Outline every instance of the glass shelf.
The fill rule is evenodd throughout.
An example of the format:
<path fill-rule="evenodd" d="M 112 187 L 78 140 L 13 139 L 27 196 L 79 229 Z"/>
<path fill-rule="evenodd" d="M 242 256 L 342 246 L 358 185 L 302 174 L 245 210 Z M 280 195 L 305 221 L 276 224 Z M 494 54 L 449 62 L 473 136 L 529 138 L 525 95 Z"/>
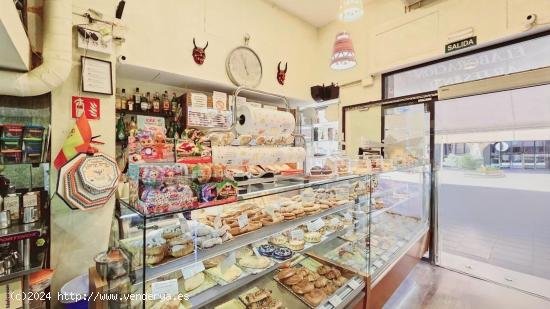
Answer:
<path fill-rule="evenodd" d="M 278 194 L 329 184 L 335 184 L 342 182 L 364 178 L 364 175 L 350 175 L 348 176 L 343 176 L 319 179 L 312 179 L 305 177 L 300 177 L 290 178 L 286 177 L 281 180 L 275 178 L 273 182 L 267 182 L 249 185 L 246 186 L 246 193 L 239 193 L 237 197 L 237 201 L 243 201 Z M 137 214 L 141 217 L 149 219 L 169 216 L 181 213 L 188 213 L 194 210 L 220 206 L 221 205 L 215 205 L 199 208 L 190 208 L 169 212 L 154 214 L 144 214 L 130 205 L 129 205 L 128 201 L 119 199 L 120 204 Z M 242 187 L 239 187 L 239 191 L 241 192 Z"/>

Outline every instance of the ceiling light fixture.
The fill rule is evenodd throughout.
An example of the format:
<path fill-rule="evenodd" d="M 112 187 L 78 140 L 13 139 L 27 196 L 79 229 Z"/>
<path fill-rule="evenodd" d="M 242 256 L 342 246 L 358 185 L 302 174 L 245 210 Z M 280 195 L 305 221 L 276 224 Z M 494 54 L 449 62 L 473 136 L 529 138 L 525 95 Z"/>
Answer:
<path fill-rule="evenodd" d="M 331 59 L 331 63 L 330 67 L 335 70 L 343 70 L 351 68 L 357 64 L 356 59 L 352 41 L 350 34 L 346 32 L 342 32 L 337 34 L 335 42 Z"/>
<path fill-rule="evenodd" d="M 364 7 L 363 0 L 340 0 L 339 15 L 339 20 L 346 22 L 351 22 L 356 20 L 363 16 L 364 12 Z"/>

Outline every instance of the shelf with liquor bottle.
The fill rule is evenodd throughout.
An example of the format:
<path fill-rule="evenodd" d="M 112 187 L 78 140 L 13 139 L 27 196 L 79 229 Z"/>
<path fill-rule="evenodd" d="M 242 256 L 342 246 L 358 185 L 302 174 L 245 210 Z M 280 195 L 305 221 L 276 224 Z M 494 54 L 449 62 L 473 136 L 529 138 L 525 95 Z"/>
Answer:
<path fill-rule="evenodd" d="M 117 115 L 123 113 L 128 116 L 133 115 L 152 116 L 170 118 L 177 116 L 180 109 L 180 105 L 178 101 L 175 93 L 173 93 L 171 98 L 166 90 L 162 95 L 158 92 L 152 93 L 151 92 L 141 93 L 139 88 L 136 88 L 134 93 L 130 95 L 126 93 L 126 89 L 122 88 L 120 93 L 117 93 L 116 98 L 116 102 L 115 106 Z"/>

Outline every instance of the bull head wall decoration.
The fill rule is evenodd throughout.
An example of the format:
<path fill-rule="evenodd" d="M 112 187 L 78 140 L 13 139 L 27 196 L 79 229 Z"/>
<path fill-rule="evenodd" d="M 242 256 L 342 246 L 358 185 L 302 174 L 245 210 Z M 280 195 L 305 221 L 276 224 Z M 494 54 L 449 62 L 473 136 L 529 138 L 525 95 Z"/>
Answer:
<path fill-rule="evenodd" d="M 280 65 L 281 67 L 281 62 L 278 63 L 277 74 L 277 80 L 280 85 L 284 85 L 285 80 L 288 67 L 288 63 L 289 62 L 285 63 L 285 67 L 284 70 L 281 70 Z"/>
<path fill-rule="evenodd" d="M 194 46 L 192 53 L 193 58 L 195 62 L 199 65 L 201 65 L 204 63 L 206 56 L 206 55 L 205 51 L 208 46 L 208 40 L 204 47 L 198 47 L 195 42 L 195 38 L 193 38 L 193 42 Z"/>

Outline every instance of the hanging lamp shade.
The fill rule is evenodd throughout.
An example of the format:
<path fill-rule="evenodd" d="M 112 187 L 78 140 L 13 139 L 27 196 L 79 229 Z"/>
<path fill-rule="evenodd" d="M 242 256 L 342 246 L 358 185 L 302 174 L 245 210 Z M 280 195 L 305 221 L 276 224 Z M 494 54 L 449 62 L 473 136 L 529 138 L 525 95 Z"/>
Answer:
<path fill-rule="evenodd" d="M 346 32 L 342 32 L 336 35 L 336 39 L 334 44 L 333 53 L 331 59 L 331 63 L 330 67 L 335 70 L 343 70 L 351 68 L 357 64 L 355 54 L 353 47 L 351 36 Z"/>
<path fill-rule="evenodd" d="M 339 15 L 339 20 L 346 22 L 351 22 L 356 20 L 360 18 L 364 13 L 363 0 L 340 0 Z"/>

